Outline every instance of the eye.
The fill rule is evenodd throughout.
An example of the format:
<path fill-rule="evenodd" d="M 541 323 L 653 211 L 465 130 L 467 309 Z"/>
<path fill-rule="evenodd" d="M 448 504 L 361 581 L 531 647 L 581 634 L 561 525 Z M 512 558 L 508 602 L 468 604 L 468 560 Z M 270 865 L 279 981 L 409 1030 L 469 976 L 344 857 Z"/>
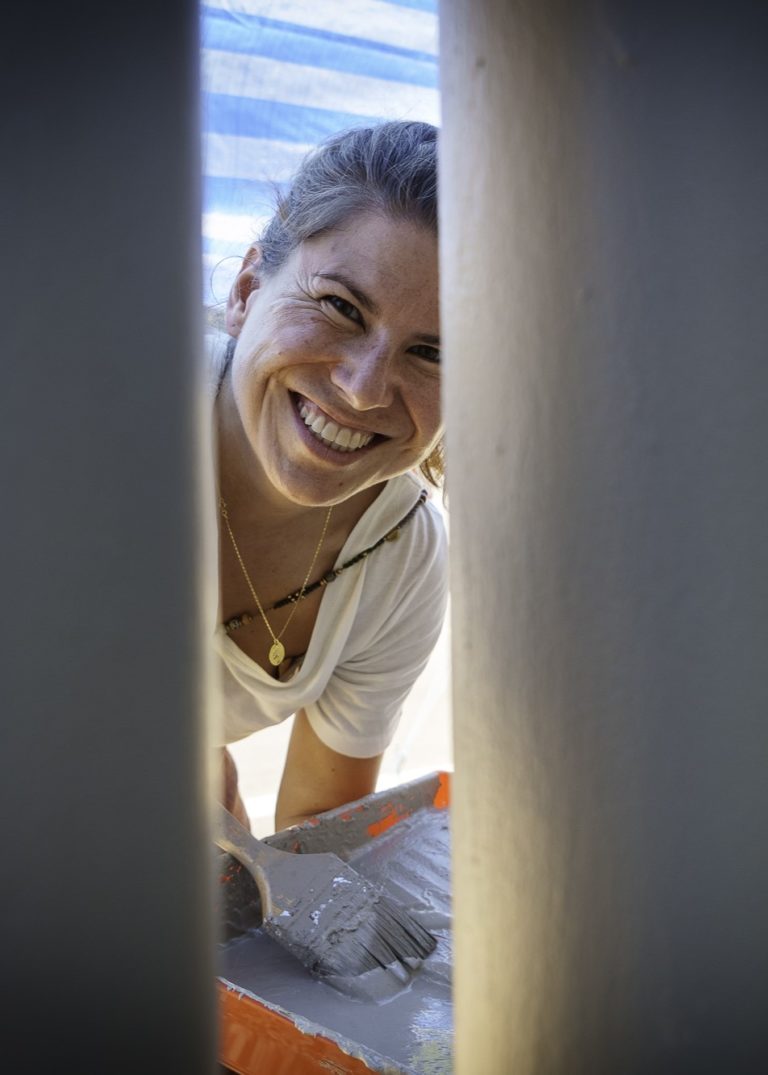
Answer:
<path fill-rule="evenodd" d="M 416 355 L 432 363 L 439 364 L 441 358 L 439 349 L 429 345 L 423 344 L 413 346 L 409 349 L 411 353 Z"/>
<path fill-rule="evenodd" d="M 327 303 L 331 306 L 344 317 L 360 325 L 364 325 L 362 317 L 358 309 L 351 303 L 337 295 L 330 294 L 322 297 L 321 301 Z"/>

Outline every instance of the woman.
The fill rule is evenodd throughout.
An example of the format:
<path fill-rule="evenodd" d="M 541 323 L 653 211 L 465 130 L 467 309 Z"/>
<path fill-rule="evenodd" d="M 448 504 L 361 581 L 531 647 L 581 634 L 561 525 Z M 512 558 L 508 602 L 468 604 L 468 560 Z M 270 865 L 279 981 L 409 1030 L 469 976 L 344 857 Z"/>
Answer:
<path fill-rule="evenodd" d="M 441 438 L 436 193 L 436 129 L 422 123 L 389 123 L 340 135 L 309 156 L 261 239 L 247 254 L 228 298 L 225 327 L 231 338 L 221 370 L 215 411 L 220 493 L 220 620 L 216 643 L 222 660 L 226 743 L 296 714 L 277 803 L 278 829 L 373 791 L 383 752 L 392 737 L 405 696 L 425 664 L 440 630 L 446 598 L 445 539 L 440 514 L 427 502 L 423 474 L 433 480 L 441 471 Z M 224 751 L 225 803 L 245 821 L 231 756 Z"/>

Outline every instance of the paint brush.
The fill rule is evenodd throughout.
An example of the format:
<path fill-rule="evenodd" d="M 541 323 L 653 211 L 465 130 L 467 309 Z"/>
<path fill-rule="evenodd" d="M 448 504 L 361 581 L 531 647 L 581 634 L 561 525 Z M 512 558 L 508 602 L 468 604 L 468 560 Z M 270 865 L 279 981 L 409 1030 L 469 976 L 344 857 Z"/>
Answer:
<path fill-rule="evenodd" d="M 260 891 L 263 916 L 262 929 L 300 961 L 317 977 L 354 977 L 379 967 L 398 970 L 412 967 L 432 952 L 437 944 L 435 938 L 403 908 L 384 895 L 378 887 L 365 879 L 333 853 L 297 854 L 278 850 L 256 839 L 219 803 L 218 823 L 215 834 L 216 843 L 245 867 L 253 877 Z"/>

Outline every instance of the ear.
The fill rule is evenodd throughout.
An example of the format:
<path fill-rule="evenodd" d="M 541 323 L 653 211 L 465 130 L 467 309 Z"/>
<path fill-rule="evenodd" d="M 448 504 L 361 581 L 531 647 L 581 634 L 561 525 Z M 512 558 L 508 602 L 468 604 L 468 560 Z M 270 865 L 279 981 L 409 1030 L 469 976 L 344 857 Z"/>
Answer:
<path fill-rule="evenodd" d="M 227 302 L 225 322 L 226 330 L 232 337 L 238 337 L 246 316 L 249 296 L 260 287 L 261 269 L 261 255 L 260 248 L 255 245 L 250 247 L 230 291 Z"/>

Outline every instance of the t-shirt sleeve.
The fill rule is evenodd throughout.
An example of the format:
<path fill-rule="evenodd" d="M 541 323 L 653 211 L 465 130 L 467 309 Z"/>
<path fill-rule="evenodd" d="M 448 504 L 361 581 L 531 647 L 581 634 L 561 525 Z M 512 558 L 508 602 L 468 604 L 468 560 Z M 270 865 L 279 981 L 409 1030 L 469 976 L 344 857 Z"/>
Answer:
<path fill-rule="evenodd" d="M 421 526 L 415 549 L 412 545 L 404 567 L 380 563 L 366 600 L 376 627 L 370 634 L 364 624 L 361 629 L 361 644 L 356 648 L 354 642 L 335 669 L 321 697 L 305 709 L 311 726 L 322 742 L 333 750 L 351 757 L 372 757 L 382 753 L 394 736 L 405 699 L 427 662 L 441 631 L 447 600 L 447 545 L 442 521 L 429 511 L 427 527 Z"/>

